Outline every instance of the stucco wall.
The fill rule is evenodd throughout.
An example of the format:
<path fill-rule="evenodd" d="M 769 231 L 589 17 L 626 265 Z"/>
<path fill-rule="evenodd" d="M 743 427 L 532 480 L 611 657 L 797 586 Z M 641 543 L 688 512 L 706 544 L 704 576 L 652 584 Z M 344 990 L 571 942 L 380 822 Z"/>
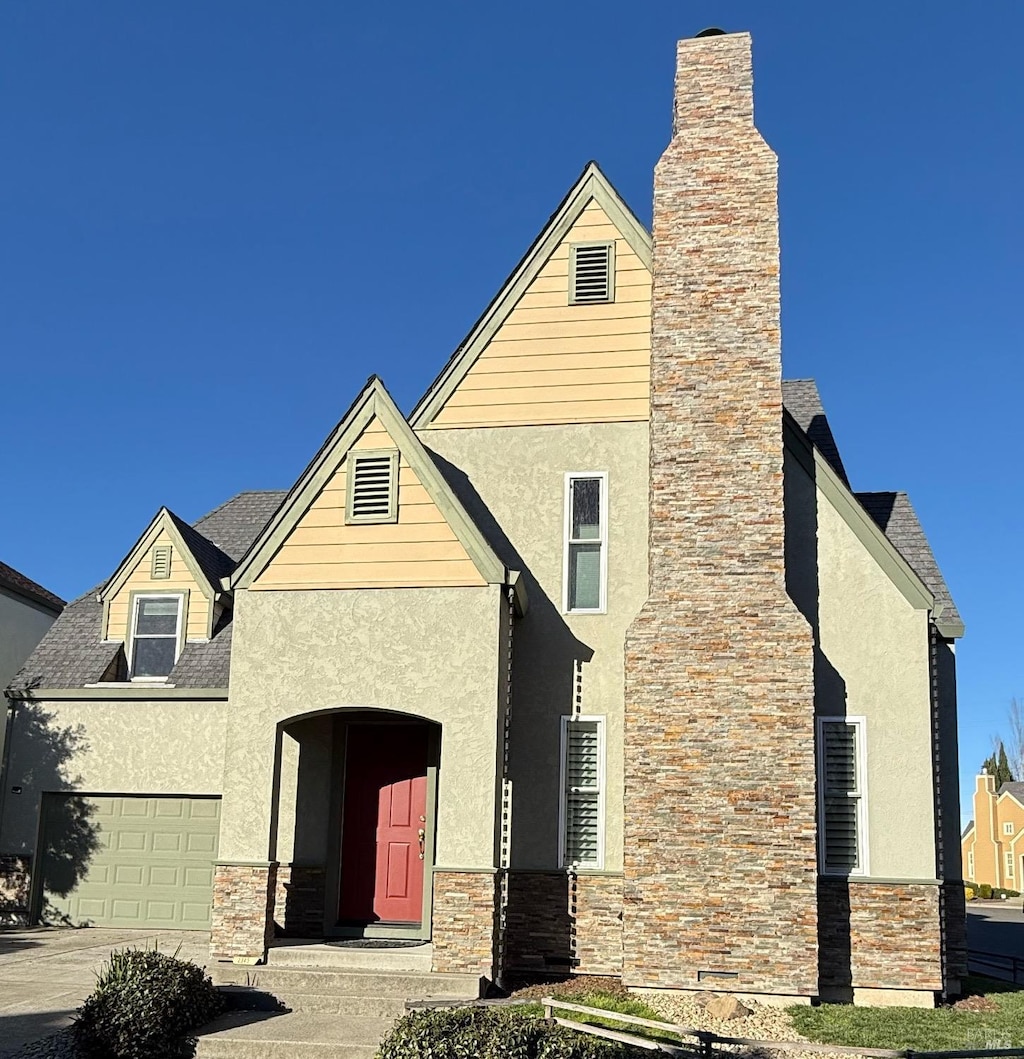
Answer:
<path fill-rule="evenodd" d="M 54 615 L 0 589 L 0 693 L 4 689 L 55 620 Z"/>
<path fill-rule="evenodd" d="M 623 647 L 625 632 L 647 595 L 647 476 L 648 430 L 646 422 L 509 428 L 501 430 L 428 430 L 419 435 L 426 445 L 460 471 L 446 471 L 469 509 L 482 526 L 495 519 L 506 537 L 498 547 L 507 565 L 526 571 L 530 596 L 530 612 L 515 626 L 512 743 L 513 816 L 512 865 L 517 868 L 551 868 L 557 865 L 558 844 L 560 717 L 572 712 L 576 661 L 582 662 L 582 712 L 607 717 L 605 870 L 622 870 Z M 565 472 L 606 471 L 609 479 L 608 605 L 606 614 L 562 615 Z"/>
<path fill-rule="evenodd" d="M 787 540 L 787 583 L 790 593 L 818 633 L 815 672 L 817 714 L 865 717 L 868 797 L 869 871 L 873 878 L 934 879 L 936 873 L 930 709 L 928 611 L 914 609 L 794 455 L 786 453 Z"/>
<path fill-rule="evenodd" d="M 494 867 L 495 782 L 498 748 L 498 697 L 501 672 L 499 623 L 505 612 L 498 585 L 479 588 L 383 589 L 372 591 L 281 591 L 241 592 L 236 596 L 231 671 L 231 716 L 226 760 L 220 855 L 223 861 L 275 859 L 290 852 L 291 838 L 282 834 L 280 843 L 268 842 L 274 801 L 276 731 L 278 724 L 301 715 L 346 708 L 400 711 L 435 721 L 442 726 L 436 861 L 438 867 Z"/>
<path fill-rule="evenodd" d="M 227 706 L 225 702 L 149 702 L 62 701 L 18 704 L 10 738 L 10 766 L 6 781 L 0 853 L 33 853 L 42 792 L 78 790 L 91 793 L 220 794 L 223 769 Z M 11 793 L 12 786 L 22 786 L 22 794 Z"/>

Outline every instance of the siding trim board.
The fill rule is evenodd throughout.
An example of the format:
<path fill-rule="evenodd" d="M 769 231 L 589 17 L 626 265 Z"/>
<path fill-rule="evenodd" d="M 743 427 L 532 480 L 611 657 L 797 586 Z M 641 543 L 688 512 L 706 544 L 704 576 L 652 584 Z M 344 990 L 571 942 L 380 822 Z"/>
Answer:
<path fill-rule="evenodd" d="M 429 427 L 504 323 L 522 297 L 588 206 L 593 203 L 600 207 L 647 270 L 652 267 L 651 237 L 593 160 L 584 169 L 581 175 L 495 297 L 415 408 L 409 418 L 414 430 Z M 568 302 L 568 252 L 566 258 L 566 298 Z"/>
<path fill-rule="evenodd" d="M 234 573 L 224 580 L 225 587 L 247 589 L 265 572 L 302 518 L 329 484 L 347 456 L 375 418 L 387 432 L 402 458 L 415 473 L 428 498 L 437 508 L 465 550 L 480 576 L 489 584 L 509 584 L 509 573 L 444 479 L 426 450 L 396 406 L 379 378 L 373 376 L 296 483 L 274 516 L 240 562 Z M 283 583 L 269 587 L 286 588 Z"/>

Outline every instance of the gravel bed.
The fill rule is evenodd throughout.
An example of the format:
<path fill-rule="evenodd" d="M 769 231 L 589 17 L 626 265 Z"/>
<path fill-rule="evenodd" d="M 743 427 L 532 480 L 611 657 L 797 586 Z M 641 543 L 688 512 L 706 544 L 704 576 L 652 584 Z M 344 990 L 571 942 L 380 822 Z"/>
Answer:
<path fill-rule="evenodd" d="M 664 1019 L 683 1027 L 710 1031 L 722 1036 L 771 1041 L 803 1041 L 808 1039 L 796 1031 L 785 1008 L 747 1001 L 745 1005 L 753 1010 L 750 1015 L 724 1020 L 713 1018 L 701 1003 L 689 995 L 654 992 L 640 992 L 638 996 Z M 771 1059 L 823 1059 L 821 1052 L 777 1051 L 740 1046 L 715 1045 L 716 1052 L 744 1057 L 767 1057 Z"/>

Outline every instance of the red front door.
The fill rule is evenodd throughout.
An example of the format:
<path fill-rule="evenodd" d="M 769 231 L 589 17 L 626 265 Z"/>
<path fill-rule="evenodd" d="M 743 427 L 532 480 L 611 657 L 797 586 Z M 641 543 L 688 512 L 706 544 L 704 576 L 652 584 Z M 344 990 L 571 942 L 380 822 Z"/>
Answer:
<path fill-rule="evenodd" d="M 353 725 L 348 728 L 343 826 L 339 920 L 349 923 L 381 922 L 419 924 L 422 918 L 426 824 L 427 728 L 414 725 Z"/>

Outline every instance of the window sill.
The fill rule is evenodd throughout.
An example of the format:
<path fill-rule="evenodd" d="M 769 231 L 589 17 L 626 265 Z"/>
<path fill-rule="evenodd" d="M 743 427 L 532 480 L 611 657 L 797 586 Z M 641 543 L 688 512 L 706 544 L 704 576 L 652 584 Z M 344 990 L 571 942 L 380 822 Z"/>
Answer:
<path fill-rule="evenodd" d="M 84 688 L 115 688 L 138 687 L 175 688 L 175 684 L 171 683 L 165 678 L 132 678 L 125 681 L 116 681 L 100 682 L 85 684 Z"/>

